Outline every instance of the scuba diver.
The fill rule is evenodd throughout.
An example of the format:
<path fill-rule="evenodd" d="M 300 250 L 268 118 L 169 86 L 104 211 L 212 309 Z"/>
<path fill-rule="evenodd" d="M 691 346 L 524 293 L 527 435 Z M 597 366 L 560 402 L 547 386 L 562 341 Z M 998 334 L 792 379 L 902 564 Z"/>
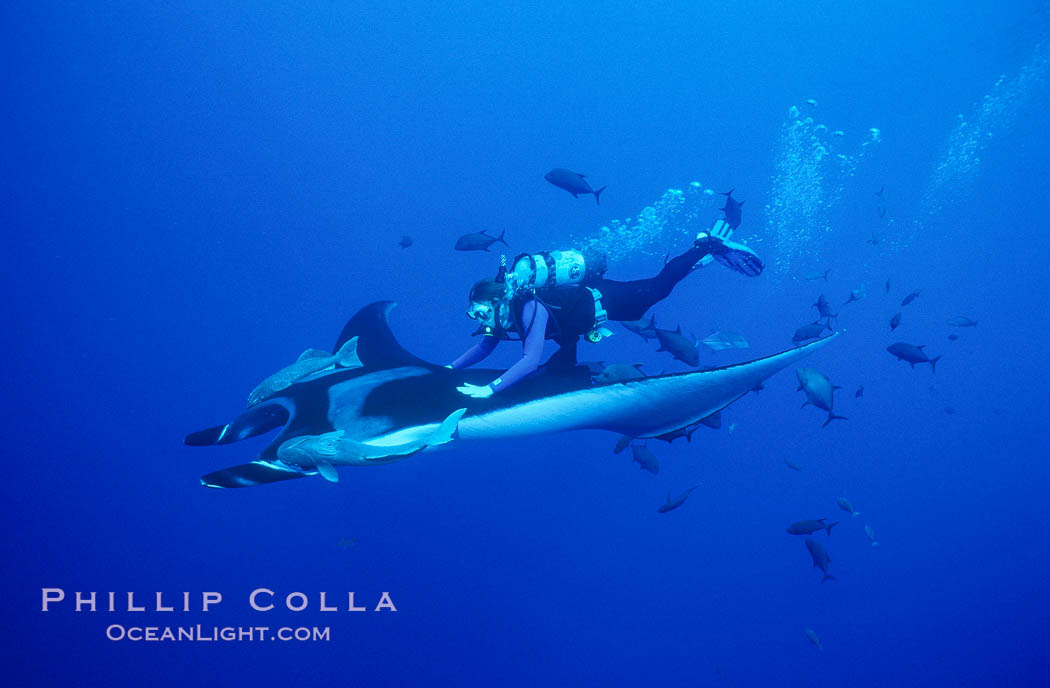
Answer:
<path fill-rule="evenodd" d="M 573 368 L 577 365 L 577 343 L 581 335 L 594 343 L 613 333 L 604 327 L 606 320 L 633 321 L 641 319 L 652 306 L 667 297 L 676 285 L 695 268 L 717 260 L 732 269 L 753 278 L 763 271 L 764 263 L 750 248 L 730 240 L 733 230 L 724 220 L 718 220 L 710 230 L 699 233 L 691 249 L 669 261 L 655 277 L 631 281 L 615 281 L 601 278 L 606 269 L 604 255 L 590 261 L 577 251 L 557 251 L 516 257 L 510 272 L 502 264 L 496 278 L 479 280 L 471 289 L 467 315 L 481 324 L 475 335 L 484 335 L 481 340 L 446 367 L 458 370 L 472 366 L 490 355 L 501 340 L 521 340 L 523 347 L 522 358 L 489 384 L 481 386 L 465 383 L 456 390 L 473 398 L 486 398 L 517 383 L 539 368 L 544 341 L 551 338 L 560 348 L 546 363 L 547 367 Z"/>

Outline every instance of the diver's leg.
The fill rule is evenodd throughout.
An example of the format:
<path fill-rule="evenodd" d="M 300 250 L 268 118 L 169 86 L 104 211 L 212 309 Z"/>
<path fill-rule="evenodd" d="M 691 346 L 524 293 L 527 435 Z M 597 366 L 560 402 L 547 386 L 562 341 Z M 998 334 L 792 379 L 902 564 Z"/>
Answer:
<path fill-rule="evenodd" d="M 579 337 L 577 336 L 556 340 L 560 348 L 547 360 L 546 367 L 559 369 L 572 368 L 577 365 L 577 346 Z"/>
<path fill-rule="evenodd" d="M 657 281 L 661 290 L 666 290 L 658 300 L 665 298 L 681 280 L 688 276 L 695 266 L 710 251 L 704 246 L 696 246 L 667 262 L 659 274 L 653 280 Z"/>
<path fill-rule="evenodd" d="M 602 304 L 606 311 L 610 320 L 625 321 L 640 320 L 651 307 L 668 296 L 677 284 L 689 274 L 696 263 L 708 253 L 704 247 L 694 247 L 667 262 L 659 273 L 652 278 L 630 281 L 598 280 L 592 285 L 602 293 Z"/>

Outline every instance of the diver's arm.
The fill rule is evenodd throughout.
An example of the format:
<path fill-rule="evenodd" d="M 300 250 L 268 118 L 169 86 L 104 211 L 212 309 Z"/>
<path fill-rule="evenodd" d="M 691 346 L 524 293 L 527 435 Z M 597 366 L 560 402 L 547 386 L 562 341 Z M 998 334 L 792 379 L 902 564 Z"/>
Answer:
<path fill-rule="evenodd" d="M 524 306 L 522 312 L 522 321 L 530 324 L 523 343 L 523 354 L 521 359 L 488 386 L 495 392 L 508 388 L 535 371 L 539 366 L 546 334 L 548 315 L 546 308 L 538 307 L 536 300 L 530 300 Z"/>
<path fill-rule="evenodd" d="M 491 354 L 495 349 L 499 342 L 497 338 L 493 336 L 485 336 L 477 343 L 453 361 L 449 367 L 455 370 L 458 370 L 469 367 L 481 361 Z"/>

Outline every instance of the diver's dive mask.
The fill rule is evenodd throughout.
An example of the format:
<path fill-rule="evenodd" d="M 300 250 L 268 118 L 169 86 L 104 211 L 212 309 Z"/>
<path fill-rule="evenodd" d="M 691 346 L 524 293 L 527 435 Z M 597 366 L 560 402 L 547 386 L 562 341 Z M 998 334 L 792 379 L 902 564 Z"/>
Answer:
<path fill-rule="evenodd" d="M 484 280 L 475 285 L 471 292 L 470 304 L 466 313 L 468 317 L 479 322 L 480 326 L 475 334 L 492 335 L 498 324 L 507 328 L 509 315 L 506 305 L 511 293 L 510 286 L 506 282 L 506 257 L 501 255 L 501 264 L 495 280 L 489 280 L 490 284 L 485 284 Z"/>
<path fill-rule="evenodd" d="M 495 305 L 491 303 L 472 301 L 466 313 L 469 318 L 479 321 L 482 325 L 493 327 L 495 324 Z"/>

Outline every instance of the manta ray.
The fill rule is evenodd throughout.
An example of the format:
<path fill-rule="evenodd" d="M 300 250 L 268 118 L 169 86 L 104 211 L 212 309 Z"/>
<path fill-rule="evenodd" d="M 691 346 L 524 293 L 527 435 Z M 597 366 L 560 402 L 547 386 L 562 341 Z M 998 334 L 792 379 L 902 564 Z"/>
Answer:
<path fill-rule="evenodd" d="M 184 439 L 188 446 L 226 445 L 280 428 L 278 435 L 250 462 L 203 475 L 202 485 L 217 488 L 248 487 L 315 475 L 332 482 L 338 481 L 337 466 L 374 465 L 401 460 L 437 445 L 590 429 L 602 430 L 638 438 L 656 438 L 686 428 L 716 413 L 741 398 L 767 378 L 828 343 L 837 333 L 774 355 L 721 368 L 593 384 L 585 369 L 546 369 L 487 399 L 467 398 L 455 389 L 465 381 L 482 386 L 503 371 L 478 369 L 454 370 L 424 361 L 401 347 L 388 324 L 388 315 L 396 304 L 385 300 L 364 307 L 346 323 L 332 351 L 339 351 L 355 337 L 359 365 L 326 369 L 306 375 L 240 414 L 233 422 L 192 433 Z"/>

